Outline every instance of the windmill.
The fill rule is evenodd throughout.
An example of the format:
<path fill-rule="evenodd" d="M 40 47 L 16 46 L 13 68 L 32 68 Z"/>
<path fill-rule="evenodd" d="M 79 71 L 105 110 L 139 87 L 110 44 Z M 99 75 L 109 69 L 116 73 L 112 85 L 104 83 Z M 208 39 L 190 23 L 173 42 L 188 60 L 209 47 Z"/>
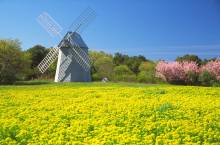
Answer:
<path fill-rule="evenodd" d="M 48 33 L 52 36 L 59 36 L 61 39 L 60 43 L 56 46 L 52 48 L 51 49 L 44 59 L 39 63 L 38 68 L 41 73 L 44 73 L 57 58 L 58 58 L 57 63 L 57 65 L 55 77 L 55 82 L 87 82 L 91 81 L 90 68 L 90 61 L 88 53 L 88 48 L 84 41 L 83 40 L 80 34 L 96 16 L 95 12 L 91 8 L 87 8 L 72 24 L 67 32 L 64 33 L 66 34 L 62 37 L 61 33 L 62 29 L 60 25 L 47 13 L 45 12 L 40 15 L 37 19 L 37 20 L 43 28 L 47 30 Z"/>

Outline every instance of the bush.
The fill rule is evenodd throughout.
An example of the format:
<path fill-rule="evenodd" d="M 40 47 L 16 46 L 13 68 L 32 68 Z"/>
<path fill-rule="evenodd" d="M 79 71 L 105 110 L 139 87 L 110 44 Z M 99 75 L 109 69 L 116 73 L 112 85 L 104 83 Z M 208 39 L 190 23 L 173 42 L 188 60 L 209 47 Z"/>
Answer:
<path fill-rule="evenodd" d="M 215 76 L 210 73 L 207 71 L 203 71 L 199 76 L 199 83 L 200 81 L 201 85 L 206 86 L 210 86 L 216 83 L 216 81 Z"/>
<path fill-rule="evenodd" d="M 110 57 L 102 57 L 98 59 L 97 60 L 94 64 L 95 68 L 96 66 L 97 76 L 98 74 L 101 79 L 107 77 L 109 79 L 111 78 L 113 71 L 113 65 L 112 58 Z"/>
<path fill-rule="evenodd" d="M 154 73 L 155 72 L 149 71 L 142 71 L 138 74 L 137 78 L 138 82 L 151 83 L 156 83 L 156 79 Z"/>
<path fill-rule="evenodd" d="M 113 78 L 114 81 L 127 81 L 131 82 L 132 81 L 136 81 L 136 75 L 129 69 L 127 65 L 118 65 L 120 66 L 116 66 L 114 69 Z"/>
<path fill-rule="evenodd" d="M 146 62 L 142 62 L 139 67 L 139 70 L 140 72 L 145 71 L 149 71 L 153 73 L 154 73 L 156 65 L 154 62 L 148 61 L 144 61 Z"/>
<path fill-rule="evenodd" d="M 211 84 L 213 85 L 211 86 L 216 87 L 220 87 L 220 81 L 217 81 Z"/>
<path fill-rule="evenodd" d="M 0 40 L 0 84 L 11 84 L 13 83 L 18 79 L 22 80 L 25 76 L 24 77 L 25 72 L 29 67 L 29 63 L 28 58 L 21 50 L 20 46 L 20 42 L 16 40 Z"/>
<path fill-rule="evenodd" d="M 156 64 L 153 62 L 149 61 L 145 61 L 144 63 L 143 61 L 139 67 L 139 70 L 140 72 L 137 77 L 137 80 L 140 82 L 151 83 L 155 83 L 159 80 L 155 77 L 155 68 Z"/>
<path fill-rule="evenodd" d="M 92 75 L 92 81 L 101 81 L 102 79 L 102 78 L 99 74 L 95 73 L 93 74 Z"/>
<path fill-rule="evenodd" d="M 136 80 L 136 75 L 132 74 L 130 75 L 114 75 L 113 79 L 114 81 L 118 81 L 131 82 L 135 82 Z"/>
<path fill-rule="evenodd" d="M 114 75 L 120 75 L 118 76 L 123 75 L 132 75 L 133 73 L 128 67 L 127 65 L 118 65 L 120 66 L 116 66 L 114 69 Z"/>
<path fill-rule="evenodd" d="M 103 52 L 90 51 L 89 53 L 91 61 L 92 67 L 91 66 L 92 70 L 91 68 L 92 79 L 98 81 L 102 79 L 103 78 L 108 77 L 106 78 L 111 79 L 113 72 L 113 60 L 112 56 Z"/>
<path fill-rule="evenodd" d="M 199 77 L 198 73 L 197 73 L 190 71 L 186 73 L 187 78 L 186 83 L 186 84 L 193 85 L 198 85 L 198 77 Z"/>

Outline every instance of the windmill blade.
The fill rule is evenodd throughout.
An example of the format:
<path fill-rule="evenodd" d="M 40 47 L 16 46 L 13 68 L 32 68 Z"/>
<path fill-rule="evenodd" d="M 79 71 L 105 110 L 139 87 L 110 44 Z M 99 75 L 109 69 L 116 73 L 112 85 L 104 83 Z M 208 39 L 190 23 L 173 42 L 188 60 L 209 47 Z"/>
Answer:
<path fill-rule="evenodd" d="M 72 49 L 71 54 L 72 54 L 74 59 L 87 71 L 89 71 L 91 65 L 90 61 L 89 56 L 85 51 L 86 50 L 84 50 L 76 43 L 74 43 L 72 39 L 70 39 L 71 47 L 72 45 L 71 49 L 72 47 L 71 51 Z"/>
<path fill-rule="evenodd" d="M 61 37 L 61 34 L 60 34 L 62 30 L 62 27 L 50 16 L 47 12 L 43 12 L 42 14 L 37 17 L 37 22 L 48 32 L 51 36 L 55 36 L 59 35 L 57 36 Z"/>
<path fill-rule="evenodd" d="M 96 16 L 96 14 L 94 10 L 89 7 L 83 11 L 72 24 L 70 27 L 70 31 L 71 30 L 74 32 L 80 33 L 87 27 Z"/>
<path fill-rule="evenodd" d="M 55 47 L 51 49 L 51 50 L 46 56 L 40 63 L 38 66 L 38 68 L 41 73 L 44 73 L 55 60 L 57 59 L 59 51 L 59 47 Z"/>
<path fill-rule="evenodd" d="M 71 54 L 67 56 L 65 60 L 61 65 L 61 67 L 59 73 L 58 81 L 62 81 L 66 75 L 66 71 L 71 63 L 72 61 L 72 54 Z"/>
<path fill-rule="evenodd" d="M 85 53 L 83 49 L 82 51 L 82 48 L 75 46 L 73 47 L 72 48 L 72 52 L 71 53 L 73 54 L 73 58 L 85 69 L 83 70 L 89 71 L 90 67 L 90 61 L 88 61 L 88 57 L 89 58 L 87 54 L 86 55 L 82 55 Z"/>

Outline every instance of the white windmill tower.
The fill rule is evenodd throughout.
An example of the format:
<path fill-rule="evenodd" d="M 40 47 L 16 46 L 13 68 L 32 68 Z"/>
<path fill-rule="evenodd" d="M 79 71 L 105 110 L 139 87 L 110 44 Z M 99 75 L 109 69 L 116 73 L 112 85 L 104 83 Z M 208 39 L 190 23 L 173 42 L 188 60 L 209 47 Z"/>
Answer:
<path fill-rule="evenodd" d="M 87 46 L 80 35 L 80 34 L 85 27 L 95 18 L 95 12 L 91 8 L 87 8 L 74 22 L 70 27 L 70 28 L 66 33 L 64 37 L 62 37 L 60 33 L 62 29 L 58 23 L 48 14 L 44 12 L 44 13 L 39 16 L 37 20 L 51 35 L 56 35 L 63 39 L 59 43 L 56 47 L 53 47 L 43 60 L 42 60 L 38 66 L 39 72 L 44 73 L 54 61 L 58 58 L 55 78 L 55 82 L 87 82 L 91 81 L 90 68 L 90 61 L 88 53 L 88 48 Z"/>

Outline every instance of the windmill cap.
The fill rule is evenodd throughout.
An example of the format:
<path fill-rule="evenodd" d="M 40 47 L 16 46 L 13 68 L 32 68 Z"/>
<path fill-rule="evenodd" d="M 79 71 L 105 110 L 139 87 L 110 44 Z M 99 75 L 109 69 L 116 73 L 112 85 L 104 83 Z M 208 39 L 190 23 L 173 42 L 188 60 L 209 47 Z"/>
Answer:
<path fill-rule="evenodd" d="M 64 38 L 69 34 L 72 39 L 74 42 L 75 43 L 80 47 L 86 49 L 88 49 L 88 47 L 82 38 L 79 33 L 75 32 L 68 31 L 65 36 Z"/>

